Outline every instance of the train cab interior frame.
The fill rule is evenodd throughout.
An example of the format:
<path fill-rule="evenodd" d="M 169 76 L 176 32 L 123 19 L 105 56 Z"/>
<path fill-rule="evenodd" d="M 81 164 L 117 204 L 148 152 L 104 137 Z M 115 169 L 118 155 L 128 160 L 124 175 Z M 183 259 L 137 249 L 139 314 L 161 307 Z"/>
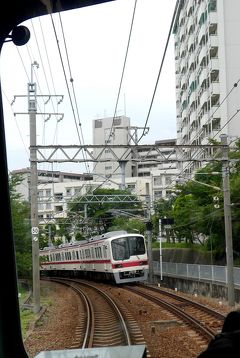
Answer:
<path fill-rule="evenodd" d="M 19 358 L 28 357 L 23 344 L 21 329 L 18 298 L 17 280 L 13 233 L 9 192 L 8 175 L 8 167 L 4 123 L 2 94 L 0 90 L 0 153 L 1 173 L 0 178 L 1 198 L 0 202 L 1 208 L 1 269 L 1 282 L 2 286 L 0 298 L 0 357 L 5 358 Z M 0 51 L 5 42 L 12 41 L 12 46 L 21 45 L 26 41 L 29 36 L 29 31 L 25 28 L 15 29 L 24 21 L 36 17 L 49 14 L 98 4 L 115 0 L 17 0 L 12 0 L 2 3 L 2 9 L 0 13 Z"/>

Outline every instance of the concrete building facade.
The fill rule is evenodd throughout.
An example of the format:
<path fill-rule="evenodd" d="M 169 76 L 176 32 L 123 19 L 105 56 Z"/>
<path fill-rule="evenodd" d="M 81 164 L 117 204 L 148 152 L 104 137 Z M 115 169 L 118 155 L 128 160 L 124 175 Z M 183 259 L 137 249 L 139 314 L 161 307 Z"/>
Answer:
<path fill-rule="evenodd" d="M 219 139 L 221 134 L 226 134 L 229 139 L 229 143 L 240 136 L 239 116 L 237 111 L 239 107 L 240 91 L 240 39 L 239 35 L 240 31 L 240 0 L 180 0 L 174 26 L 175 46 L 176 88 L 177 128 L 177 144 L 209 144 L 209 138 Z M 186 170 L 190 172 L 194 169 L 194 163 Z"/>
<path fill-rule="evenodd" d="M 123 116 L 118 116 L 113 119 L 113 117 L 108 117 L 100 119 L 93 120 L 93 145 L 106 145 L 106 146 L 111 144 L 116 145 L 120 144 L 125 145 L 129 144 L 130 140 L 129 134 L 130 122 L 130 118 Z M 94 164 L 93 168 L 94 180 L 98 180 L 102 181 L 102 177 L 111 177 L 114 179 L 119 178 L 122 174 L 121 168 L 118 162 L 110 160 L 113 159 L 113 155 L 107 146 L 105 149 L 99 148 L 94 149 L 94 156 L 100 159 L 106 159 L 107 161 L 102 162 L 100 161 Z M 125 177 L 132 177 L 131 161 L 127 161 L 125 169 Z M 122 148 L 118 148 L 120 149 L 115 149 L 117 156 L 121 158 L 122 155 L 124 155 L 126 150 Z"/>

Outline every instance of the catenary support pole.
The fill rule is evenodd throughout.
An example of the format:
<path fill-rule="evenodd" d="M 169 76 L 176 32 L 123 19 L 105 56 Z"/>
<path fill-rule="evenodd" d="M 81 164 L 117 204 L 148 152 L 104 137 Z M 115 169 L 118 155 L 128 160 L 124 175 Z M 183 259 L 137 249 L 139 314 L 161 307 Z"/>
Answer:
<path fill-rule="evenodd" d="M 233 255 L 232 232 L 231 208 L 230 193 L 229 172 L 228 151 L 228 147 L 223 148 L 222 159 L 223 159 L 222 166 L 222 177 L 223 185 L 224 205 L 224 209 L 225 231 L 226 251 L 227 273 L 228 300 L 229 306 L 234 306 L 235 304 L 234 284 L 233 263 Z M 220 136 L 221 140 L 221 144 L 228 146 L 227 145 L 227 135 L 223 134 Z"/>
<path fill-rule="evenodd" d="M 33 300 L 33 309 L 34 313 L 38 313 L 40 310 L 40 281 L 39 258 L 39 238 L 38 215 L 37 192 L 38 177 L 37 170 L 36 136 L 36 114 L 37 110 L 36 89 L 36 83 L 33 82 L 33 67 L 38 65 L 35 61 L 31 66 L 31 83 L 28 84 L 28 106 L 30 125 L 30 190 L 31 212 L 31 221 L 32 243 L 32 260 Z"/>

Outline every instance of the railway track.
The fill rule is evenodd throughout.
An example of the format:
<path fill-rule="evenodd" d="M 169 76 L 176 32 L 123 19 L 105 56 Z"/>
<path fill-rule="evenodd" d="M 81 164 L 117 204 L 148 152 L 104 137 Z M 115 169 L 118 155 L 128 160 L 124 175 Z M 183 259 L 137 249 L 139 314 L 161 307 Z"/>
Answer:
<path fill-rule="evenodd" d="M 166 309 L 171 312 L 196 331 L 208 342 L 218 333 L 221 331 L 222 325 L 226 316 L 210 308 L 200 304 L 195 301 L 188 299 L 174 293 L 158 288 L 148 285 L 140 285 L 135 287 L 129 286 L 124 286 L 124 289 L 133 292 Z"/>
<path fill-rule="evenodd" d="M 70 348 L 89 348 L 117 346 L 142 345 L 146 345 L 146 344 L 137 324 L 127 309 L 119 301 L 112 298 L 105 292 L 95 285 L 84 282 L 86 281 L 67 279 L 51 279 L 52 281 L 61 283 L 74 289 L 81 299 L 82 307 L 80 310 L 82 314 L 78 318 L 78 322 L 74 340 Z"/>

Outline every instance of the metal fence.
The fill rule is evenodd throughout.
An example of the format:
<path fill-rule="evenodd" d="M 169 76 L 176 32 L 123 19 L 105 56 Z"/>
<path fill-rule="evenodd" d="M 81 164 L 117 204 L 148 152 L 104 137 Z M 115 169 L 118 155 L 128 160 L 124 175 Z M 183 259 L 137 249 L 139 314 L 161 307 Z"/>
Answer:
<path fill-rule="evenodd" d="M 162 262 L 162 276 L 166 275 L 167 276 L 174 276 L 192 279 L 202 281 L 206 280 L 207 281 L 218 282 L 227 284 L 227 266 L 204 265 L 192 264 L 178 263 L 166 262 Z M 240 268 L 234 267 L 234 285 L 240 285 Z M 161 275 L 161 267 L 160 262 L 154 261 L 153 265 L 154 275 Z"/>

